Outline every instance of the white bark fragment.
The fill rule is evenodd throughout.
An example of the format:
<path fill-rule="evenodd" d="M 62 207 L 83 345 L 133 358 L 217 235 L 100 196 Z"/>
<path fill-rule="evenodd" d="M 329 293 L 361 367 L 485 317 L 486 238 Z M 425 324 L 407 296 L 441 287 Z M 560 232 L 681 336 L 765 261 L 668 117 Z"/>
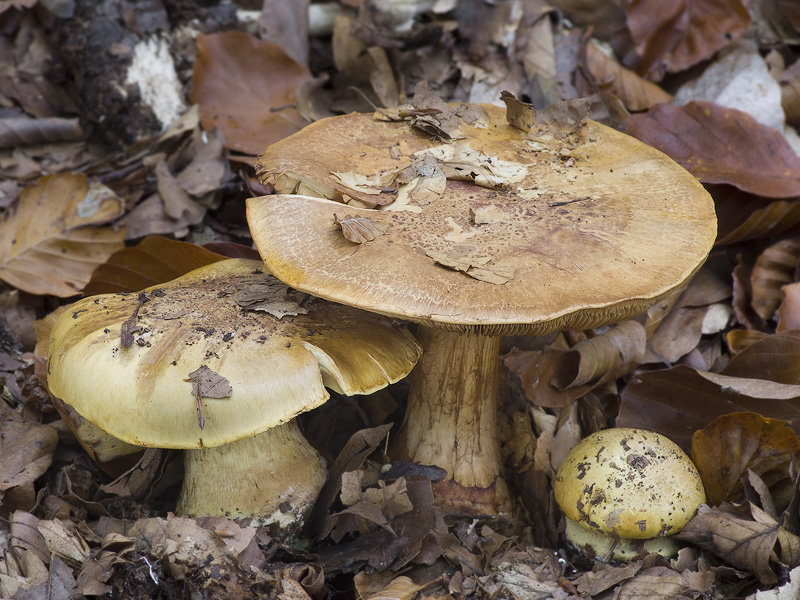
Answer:
<path fill-rule="evenodd" d="M 132 63 L 128 70 L 125 84 L 138 86 L 144 103 L 152 110 L 164 130 L 184 112 L 186 108 L 181 91 L 181 86 L 177 76 L 174 62 L 166 39 L 160 36 L 152 36 L 141 41 L 134 47 Z"/>

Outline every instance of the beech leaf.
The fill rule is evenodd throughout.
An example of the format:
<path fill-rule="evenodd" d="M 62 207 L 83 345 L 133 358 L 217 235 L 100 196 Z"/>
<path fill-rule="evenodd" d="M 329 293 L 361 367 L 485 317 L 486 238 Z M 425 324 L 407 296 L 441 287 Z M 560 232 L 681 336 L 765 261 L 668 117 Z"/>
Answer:
<path fill-rule="evenodd" d="M 90 280 L 83 291 L 86 296 L 107 293 L 134 292 L 175 279 L 192 270 L 225 259 L 227 255 L 222 255 L 205 249 L 195 244 L 173 240 L 160 236 L 150 236 L 145 238 L 136 246 L 115 252 L 93 272 Z"/>
<path fill-rule="evenodd" d="M 800 255 L 800 239 L 792 238 L 779 241 L 765 249 L 756 260 L 751 273 L 752 299 L 752 307 L 760 317 L 766 320 L 772 318 L 783 297 L 782 286 L 794 281 Z"/>
<path fill-rule="evenodd" d="M 749 505 L 754 520 L 742 518 L 720 509 L 701 505 L 696 516 L 674 538 L 692 543 L 712 552 L 733 566 L 749 570 L 756 575 L 762 584 L 769 585 L 777 583 L 778 579 L 770 567 L 770 558 L 777 549 L 776 544 L 781 537 L 779 556 L 781 560 L 795 555 L 800 544 L 800 539 L 784 529 L 777 522 L 755 506 Z M 791 568 L 796 564 L 788 564 Z"/>
<path fill-rule="evenodd" d="M 294 106 L 296 89 L 302 83 L 312 78 L 308 69 L 292 60 L 280 47 L 242 32 L 224 32 L 210 35 L 199 35 L 197 39 L 198 53 L 194 64 L 193 85 L 189 100 L 199 105 L 201 124 L 209 131 L 216 127 L 223 133 L 226 147 L 256 156 L 271 144 L 299 130 L 304 125 L 304 121 Z"/>
<path fill-rule="evenodd" d="M 627 5 L 627 26 L 636 45 L 636 51 L 642 59 L 639 73 L 649 77 L 657 74 L 662 66 L 672 73 L 682 71 L 712 56 L 719 50 L 742 35 L 750 25 L 751 20 L 745 3 L 741 0 L 729 0 L 722 2 L 715 0 L 682 0 L 674 2 L 663 2 L 659 0 L 638 0 Z"/>
<path fill-rule="evenodd" d="M 772 198 L 788 198 L 800 195 L 800 159 L 779 131 L 760 124 L 746 113 L 709 102 L 694 101 L 680 107 L 660 103 L 645 114 L 630 115 L 623 124 L 627 133 L 666 153 L 704 183 L 727 183 L 749 192 Z"/>
<path fill-rule="evenodd" d="M 124 247 L 124 230 L 88 226 L 107 222 L 121 215 L 123 201 L 108 188 L 94 181 L 90 182 L 84 174 L 60 173 L 43 177 L 24 189 L 20 195 L 0 217 L 0 279 L 29 293 L 67 297 L 77 295 L 89 280 L 93 270 L 114 252 Z"/>
<path fill-rule="evenodd" d="M 734 501 L 741 495 L 743 488 L 740 479 L 750 471 L 760 476 L 769 471 L 785 472 L 785 478 L 789 476 L 789 465 L 793 457 L 800 457 L 800 439 L 785 421 L 765 418 L 755 413 L 747 412 L 720 416 L 701 430 L 694 433 L 692 440 L 692 458 L 701 476 L 710 505 L 718 505 L 725 501 Z"/>

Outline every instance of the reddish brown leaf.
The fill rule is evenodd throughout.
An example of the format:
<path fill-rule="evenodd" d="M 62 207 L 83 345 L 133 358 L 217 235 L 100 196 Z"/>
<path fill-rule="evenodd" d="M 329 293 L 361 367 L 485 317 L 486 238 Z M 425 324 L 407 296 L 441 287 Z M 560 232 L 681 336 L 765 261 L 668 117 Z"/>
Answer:
<path fill-rule="evenodd" d="M 657 75 L 660 68 L 665 67 L 671 73 L 682 71 L 710 57 L 733 40 L 741 36 L 750 25 L 750 16 L 742 0 L 682 0 L 671 2 L 656 0 L 634 0 L 629 4 L 627 14 L 627 26 L 636 45 L 637 52 L 642 58 L 639 72 L 647 77 Z"/>
<path fill-rule="evenodd" d="M 800 439 L 785 421 L 765 418 L 757 414 L 749 413 L 733 413 L 719 417 L 704 428 L 694 433 L 692 440 L 692 458 L 701 476 L 706 492 L 709 505 L 719 505 L 725 501 L 736 501 L 743 491 L 741 479 L 749 470 L 758 475 L 778 469 L 788 477 L 790 463 L 793 457 L 800 457 Z"/>
<path fill-rule="evenodd" d="M 797 199 L 785 200 L 774 200 L 746 192 L 729 185 L 709 185 L 709 190 L 715 202 L 718 219 L 718 238 L 715 245 L 723 245 L 768 236 L 773 236 L 792 230 L 800 223 L 800 203 Z"/>
<path fill-rule="evenodd" d="M 631 115 L 623 124 L 627 133 L 665 152 L 704 183 L 728 183 L 746 191 L 772 198 L 787 198 L 800 195 L 800 160 L 779 131 L 760 124 L 746 113 L 707 102 L 693 101 L 682 107 L 660 104 L 644 114 Z"/>
<path fill-rule="evenodd" d="M 752 296 L 752 305 L 756 313 L 762 318 L 767 320 L 772 318 L 783 297 L 782 287 L 794 281 L 800 257 L 800 239 L 787 239 L 780 241 L 765 249 L 756 260 L 751 274 Z"/>
<path fill-rule="evenodd" d="M 726 376 L 720 376 L 681 365 L 673 368 L 644 373 L 631 380 L 622 394 L 620 410 L 616 422 L 618 427 L 634 427 L 652 430 L 666 435 L 688 452 L 691 446 L 691 437 L 695 431 L 702 428 L 719 416 L 733 412 L 755 412 L 769 418 L 788 420 L 795 432 L 800 432 L 800 386 Z"/>
<path fill-rule="evenodd" d="M 280 47 L 240 32 L 227 32 L 211 35 L 200 35 L 197 39 L 198 48 L 193 77 L 194 87 L 190 96 L 191 102 L 199 104 L 201 124 L 208 131 L 216 127 L 224 134 L 226 147 L 252 155 L 260 153 L 269 145 L 299 130 L 305 123 L 294 106 L 296 87 L 312 77 L 308 69 L 289 58 Z"/>
<path fill-rule="evenodd" d="M 134 247 L 121 250 L 111 255 L 107 261 L 96 269 L 83 291 L 86 296 L 104 293 L 133 292 L 174 279 L 192 270 L 223 259 L 226 257 L 194 244 L 177 241 L 159 236 L 150 236 Z"/>

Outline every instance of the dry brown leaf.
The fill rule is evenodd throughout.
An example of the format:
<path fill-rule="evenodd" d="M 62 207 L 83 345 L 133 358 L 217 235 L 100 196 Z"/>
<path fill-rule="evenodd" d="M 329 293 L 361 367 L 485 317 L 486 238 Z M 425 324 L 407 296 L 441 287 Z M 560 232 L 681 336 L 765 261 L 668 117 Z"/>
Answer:
<path fill-rule="evenodd" d="M 787 123 L 794 126 L 800 125 L 800 60 L 797 60 L 790 66 L 784 70 L 781 76 L 781 103 L 785 113 Z"/>
<path fill-rule="evenodd" d="M 58 432 L 53 426 L 39 425 L 23 419 L 4 404 L 0 408 L 0 416 L 2 416 L 2 443 L 0 443 L 0 499 L 4 492 L 18 486 L 32 485 L 35 480 L 43 475 L 52 462 L 58 439 Z"/>
<path fill-rule="evenodd" d="M 384 226 L 366 217 L 356 217 L 346 216 L 340 219 L 334 212 L 335 223 L 341 226 L 343 236 L 350 241 L 355 243 L 362 244 L 373 240 L 385 233 Z"/>
<path fill-rule="evenodd" d="M 191 392 L 195 396 L 196 402 L 199 425 L 201 429 L 204 427 L 205 420 L 204 416 L 203 401 L 204 398 L 215 398 L 217 399 L 230 397 L 233 391 L 229 381 L 205 365 L 203 365 L 196 370 L 190 373 L 184 381 L 193 383 Z"/>
<path fill-rule="evenodd" d="M 413 600 L 416 596 L 425 586 L 419 586 L 413 582 L 410 578 L 403 576 L 399 576 L 390 581 L 383 589 L 369 596 L 367 600 Z"/>
<path fill-rule="evenodd" d="M 467 275 L 476 279 L 497 285 L 502 285 L 513 279 L 516 269 L 512 267 L 503 267 L 488 264 L 493 261 L 491 257 L 467 257 L 459 255 L 454 255 L 432 250 L 426 250 L 426 255 L 433 259 L 438 264 L 444 267 L 465 273 Z"/>
<path fill-rule="evenodd" d="M 64 297 L 77 295 L 88 281 L 93 270 L 113 253 L 123 247 L 124 231 L 105 227 L 87 227 L 116 219 L 122 212 L 122 200 L 108 188 L 95 181 L 89 182 L 86 175 L 63 173 L 43 177 L 23 190 L 19 197 L 0 217 L 0 278 L 12 285 L 33 294 L 49 294 Z"/>
<path fill-rule="evenodd" d="M 760 124 L 746 113 L 708 102 L 693 101 L 681 107 L 661 103 L 646 113 L 631 115 L 623 124 L 626 132 L 667 154 L 704 183 L 727 183 L 749 192 L 772 198 L 788 198 L 800 195 L 800 159 L 779 131 Z"/>
<path fill-rule="evenodd" d="M 731 502 L 737 499 L 743 491 L 741 478 L 750 471 L 760 476 L 770 471 L 785 473 L 784 479 L 789 477 L 789 466 L 792 460 L 800 457 L 800 440 L 785 421 L 764 418 L 756 413 L 733 413 L 719 417 L 701 430 L 695 432 L 692 439 L 692 458 L 700 473 L 710 505 L 719 505 L 725 501 Z"/>
<path fill-rule="evenodd" d="M 782 286 L 795 281 L 800 259 L 800 239 L 793 238 L 779 241 L 765 249 L 757 258 L 753 267 L 751 276 L 752 296 L 752 307 L 761 318 L 767 320 L 772 318 L 783 297 Z"/>
<path fill-rule="evenodd" d="M 662 433 L 677 443 L 688 452 L 691 446 L 691 435 L 721 415 L 733 412 L 756 412 L 766 417 L 790 421 L 794 430 L 800 433 L 800 386 L 775 383 L 765 380 L 716 375 L 681 365 L 676 367 L 639 374 L 628 382 L 621 396 L 621 404 L 616 423 L 618 427 L 637 427 Z"/>
<path fill-rule="evenodd" d="M 635 561 L 623 566 L 617 566 L 606 564 L 599 564 L 594 571 L 587 571 L 580 574 L 573 582 L 579 592 L 593 596 L 614 587 L 618 584 L 633 577 L 638 573 L 642 566 L 641 561 Z"/>
<path fill-rule="evenodd" d="M 733 357 L 752 344 L 769 336 L 767 333 L 750 329 L 737 329 L 729 331 L 726 335 L 726 342 Z"/>
<path fill-rule="evenodd" d="M 504 358 L 504 362 L 511 372 L 519 376 L 525 396 L 535 405 L 553 407 L 565 406 L 597 386 L 622 376 L 637 366 L 645 353 L 645 330 L 638 322 L 631 320 L 622 323 L 606 332 L 581 343 L 566 351 L 551 347 L 546 348 L 544 353 L 533 351 L 511 353 Z"/>
<path fill-rule="evenodd" d="M 352 435 L 330 469 L 328 481 L 320 494 L 312 515 L 309 526 L 311 530 L 317 530 L 328 514 L 329 510 L 340 491 L 342 483 L 342 477 L 345 472 L 354 471 L 360 468 L 368 455 L 372 453 L 379 444 L 384 441 L 391 428 L 392 424 L 388 424 L 368 429 L 361 430 Z"/>
<path fill-rule="evenodd" d="M 113 588 L 106 583 L 114 573 L 114 565 L 127 562 L 124 556 L 134 550 L 135 540 L 117 533 L 110 533 L 105 535 L 98 551 L 91 556 L 83 565 L 78 574 L 76 592 L 88 596 L 100 596 L 111 592 Z"/>
<path fill-rule="evenodd" d="M 707 313 L 708 306 L 701 307 L 682 307 L 675 309 L 664 318 L 655 332 L 647 341 L 648 348 L 658 361 L 670 364 L 674 363 L 697 347 L 701 339 L 704 320 Z M 651 362 L 650 359 L 642 362 Z"/>
<path fill-rule="evenodd" d="M 84 134 L 78 119 L 52 118 L 40 118 L 15 117 L 13 118 L 0 118 L 0 148 L 14 148 L 25 145 L 53 142 L 52 143 L 77 141 L 83 139 Z"/>
<path fill-rule="evenodd" d="M 723 245 L 761 237 L 778 235 L 794 228 L 800 221 L 800 203 L 796 199 L 784 200 L 774 200 L 746 192 L 730 185 L 709 185 L 708 188 L 714 199 L 718 216 L 718 234 L 717 245 Z"/>
<path fill-rule="evenodd" d="M 37 528 L 44 539 L 48 549 L 51 554 L 55 554 L 60 556 L 72 565 L 82 565 L 85 560 L 89 557 L 90 549 L 85 540 L 74 532 L 70 531 L 59 519 L 52 520 L 40 520 L 37 524 Z"/>
<path fill-rule="evenodd" d="M 280 47 L 240 32 L 226 32 L 197 36 L 198 54 L 194 63 L 193 89 L 189 99 L 200 106 L 200 118 L 204 128 L 209 131 L 216 127 L 224 135 L 226 147 L 252 155 L 262 152 L 268 145 L 296 132 L 305 124 L 294 106 L 296 87 L 312 77 L 308 69 L 289 58 Z"/>
<path fill-rule="evenodd" d="M 680 72 L 712 56 L 719 50 L 742 35 L 750 25 L 750 16 L 742 0 L 682 0 L 675 2 L 662 2 L 658 0 L 638 0 L 627 5 L 627 26 L 636 45 L 637 52 L 641 58 L 639 72 L 649 79 L 660 78 L 660 70 L 664 68 L 671 73 Z"/>
<path fill-rule="evenodd" d="M 640 600 L 644 598 L 648 600 L 672 600 L 676 598 L 695 597 L 700 597 L 710 592 L 715 579 L 714 573 L 709 571 L 702 573 L 686 570 L 680 572 L 664 566 L 657 566 L 640 571 L 630 580 L 622 584 L 614 600 Z"/>
<path fill-rule="evenodd" d="M 777 554 L 778 560 L 790 567 L 798 566 L 793 563 L 800 547 L 800 539 L 787 531 L 772 518 L 757 507 L 750 505 L 751 520 L 740 517 L 719 508 L 711 508 L 705 505 L 701 505 L 696 516 L 674 537 L 681 540 L 692 543 L 712 552 L 733 566 L 749 570 L 756 575 L 762 584 L 769 585 L 777 583 L 778 579 L 770 567 L 771 557 Z M 787 558 L 792 559 L 792 563 L 784 562 Z"/>
<path fill-rule="evenodd" d="M 246 310 L 264 311 L 278 319 L 288 315 L 293 316 L 309 313 L 301 304 L 308 298 L 305 294 L 291 290 L 275 278 L 269 277 L 263 281 L 241 288 L 235 288 L 230 290 L 236 303 Z"/>
<path fill-rule="evenodd" d="M 590 40 L 585 46 L 585 64 L 598 86 L 620 98 L 625 106 L 630 111 L 641 111 L 646 110 L 659 103 L 667 103 L 672 100 L 672 96 L 657 85 L 642 78 L 634 72 L 624 67 L 611 57 L 601 50 L 599 46 Z M 585 93 L 591 93 L 591 89 L 586 89 Z"/>
<path fill-rule="evenodd" d="M 776 312 L 777 323 L 776 332 L 780 333 L 800 329 L 800 283 L 792 283 L 782 287 L 783 298 Z"/>
<path fill-rule="evenodd" d="M 784 384 L 794 385 L 800 382 L 800 331 L 788 331 L 768 336 L 751 344 L 732 359 L 721 372 L 722 375 L 743 378 L 761 379 Z"/>

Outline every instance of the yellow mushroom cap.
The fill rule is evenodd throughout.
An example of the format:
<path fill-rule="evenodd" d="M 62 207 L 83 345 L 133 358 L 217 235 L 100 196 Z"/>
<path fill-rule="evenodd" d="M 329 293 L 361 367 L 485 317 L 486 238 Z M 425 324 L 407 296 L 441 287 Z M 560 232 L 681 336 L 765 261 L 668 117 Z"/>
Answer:
<path fill-rule="evenodd" d="M 623 538 L 644 539 L 677 533 L 694 515 L 699 505 L 705 501 L 705 492 L 698 472 L 691 460 L 674 442 L 659 434 L 640 429 L 614 428 L 594 433 L 583 439 L 566 457 L 559 468 L 554 485 L 555 498 L 565 515 L 588 529 Z"/>
<path fill-rule="evenodd" d="M 183 449 L 216 447 L 260 434 L 328 401 L 327 387 L 346 395 L 371 393 L 408 375 L 422 351 L 410 332 L 394 324 L 390 319 L 295 292 L 266 272 L 264 264 L 258 260 L 230 259 L 207 265 L 170 282 L 149 288 L 138 294 L 108 294 L 88 297 L 70 306 L 53 325 L 48 354 L 48 383 L 50 391 L 98 427 L 130 445 Z M 204 366 L 230 386 L 222 393 L 195 394 L 192 376 Z M 204 408 L 204 427 L 200 427 L 198 405 Z"/>

